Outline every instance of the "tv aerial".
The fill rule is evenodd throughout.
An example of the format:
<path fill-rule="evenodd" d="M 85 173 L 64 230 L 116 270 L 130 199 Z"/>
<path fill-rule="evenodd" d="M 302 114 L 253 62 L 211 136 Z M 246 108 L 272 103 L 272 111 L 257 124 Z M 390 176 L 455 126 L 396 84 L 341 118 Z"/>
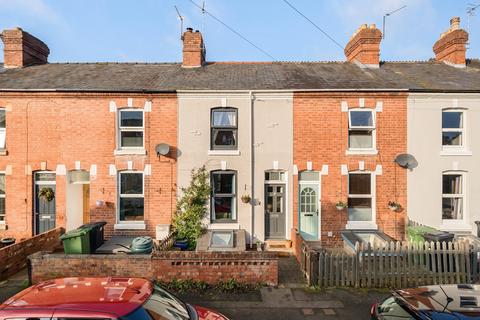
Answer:
<path fill-rule="evenodd" d="M 475 12 L 480 6 L 480 4 L 475 4 L 469 3 L 467 6 L 467 32 L 471 31 L 470 30 L 470 17 L 471 17 L 475 16 L 476 12 Z"/>
<path fill-rule="evenodd" d="M 385 32 L 386 18 L 407 7 L 407 5 L 403 5 L 402 7 L 398 8 L 397 9 L 385 14 L 384 14 L 383 18 L 382 33 L 382 39 L 386 38 L 385 37 Z"/>
<path fill-rule="evenodd" d="M 183 29 L 184 17 L 181 15 L 179 10 L 176 5 L 174 6 L 177 13 L 178 17 L 180 21 L 180 39 L 183 40 Z"/>

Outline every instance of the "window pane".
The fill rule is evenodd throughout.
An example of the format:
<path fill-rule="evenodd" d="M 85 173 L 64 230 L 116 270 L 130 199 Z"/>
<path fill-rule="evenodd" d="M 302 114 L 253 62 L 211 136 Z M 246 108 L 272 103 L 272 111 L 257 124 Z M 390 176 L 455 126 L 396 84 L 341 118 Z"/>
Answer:
<path fill-rule="evenodd" d="M 5 128 L 6 126 L 6 116 L 5 109 L 0 109 L 0 128 Z"/>
<path fill-rule="evenodd" d="M 373 116 L 371 111 L 350 111 L 350 118 L 351 126 L 363 126 L 372 127 L 373 125 Z"/>
<path fill-rule="evenodd" d="M 446 111 L 442 112 L 442 127 L 445 128 L 463 128 L 463 112 L 444 112 Z"/>
<path fill-rule="evenodd" d="M 214 216 L 215 220 L 233 220 L 234 218 L 234 197 L 215 197 L 214 200 Z"/>
<path fill-rule="evenodd" d="M 234 178 L 235 174 L 233 173 L 214 173 L 212 176 L 213 180 L 213 184 L 212 186 L 214 194 L 231 194 L 235 193 L 235 180 Z"/>
<path fill-rule="evenodd" d="M 5 129 L 0 129 L 0 149 L 5 149 L 6 139 L 6 133 Z"/>
<path fill-rule="evenodd" d="M 442 144 L 445 145 L 461 146 L 462 144 L 462 133 L 460 132 L 442 132 Z"/>
<path fill-rule="evenodd" d="M 236 127 L 236 111 L 232 110 L 233 111 L 213 111 L 212 122 L 212 126 L 219 127 Z"/>
<path fill-rule="evenodd" d="M 303 171 L 299 173 L 299 180 L 306 181 L 319 181 L 319 172 L 315 171 Z"/>
<path fill-rule="evenodd" d="M 5 193 L 5 174 L 0 174 L 0 194 L 4 195 Z"/>
<path fill-rule="evenodd" d="M 0 221 L 4 221 L 5 213 L 5 198 L 0 198 Z"/>
<path fill-rule="evenodd" d="M 141 111 L 121 111 L 120 114 L 121 118 L 120 125 L 123 127 L 143 127 L 143 112 Z"/>
<path fill-rule="evenodd" d="M 124 147 L 143 147 L 143 132 L 139 131 L 122 131 L 121 134 L 121 146 Z"/>
<path fill-rule="evenodd" d="M 122 173 L 120 174 L 121 180 L 121 194 L 143 194 L 143 174 L 141 173 Z"/>
<path fill-rule="evenodd" d="M 213 131 L 213 146 L 235 146 L 236 144 L 236 130 L 215 129 Z"/>
<path fill-rule="evenodd" d="M 361 130 L 350 130 L 349 133 L 349 148 L 356 149 L 364 149 L 373 148 L 372 133 L 371 131 Z"/>
<path fill-rule="evenodd" d="M 369 174 L 350 174 L 349 177 L 349 194 L 358 195 L 366 194 L 370 195 L 371 193 L 371 175 Z"/>
<path fill-rule="evenodd" d="M 445 219 L 463 219 L 463 199 L 461 198 L 443 198 L 442 205 L 442 218 Z"/>
<path fill-rule="evenodd" d="M 462 175 L 453 175 L 448 174 L 450 175 L 443 175 L 443 189 L 442 193 L 445 194 L 463 194 Z"/>
<path fill-rule="evenodd" d="M 348 205 L 349 221 L 372 221 L 372 198 L 348 198 Z"/>
<path fill-rule="evenodd" d="M 36 173 L 35 176 L 35 180 L 38 181 L 56 181 L 56 177 L 55 173 Z"/>
<path fill-rule="evenodd" d="M 120 198 L 120 208 L 119 212 L 121 221 L 144 221 L 144 198 Z"/>

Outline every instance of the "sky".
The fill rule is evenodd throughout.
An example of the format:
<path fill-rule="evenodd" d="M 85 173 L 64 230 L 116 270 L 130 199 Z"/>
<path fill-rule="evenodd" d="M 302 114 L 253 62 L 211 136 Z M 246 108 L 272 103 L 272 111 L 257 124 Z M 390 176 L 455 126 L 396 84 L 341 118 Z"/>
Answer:
<path fill-rule="evenodd" d="M 180 23 L 174 6 L 178 7 L 185 21 L 183 26 L 201 30 L 206 44 L 208 61 L 272 61 L 270 57 L 246 42 L 209 16 L 204 14 L 188 0 L 0 0 L 0 26 L 2 30 L 18 26 L 45 42 L 50 48 L 49 62 L 170 62 L 181 61 Z M 353 33 L 362 23 L 375 24 L 381 29 L 383 15 L 405 5 L 406 7 L 387 18 L 385 38 L 381 46 L 381 59 L 387 61 L 427 60 L 434 56 L 432 46 L 442 33 L 448 29 L 450 17 L 461 16 L 461 26 L 467 30 L 467 7 L 469 3 L 480 4 L 480 0 L 287 0 L 344 47 Z M 205 0 L 205 9 L 233 28 L 278 61 L 330 61 L 345 60 L 343 50 L 293 10 L 282 0 Z M 480 6 L 475 16 L 470 17 L 470 41 L 467 57 L 480 58 Z M 191 0 L 201 5 L 202 0 Z"/>

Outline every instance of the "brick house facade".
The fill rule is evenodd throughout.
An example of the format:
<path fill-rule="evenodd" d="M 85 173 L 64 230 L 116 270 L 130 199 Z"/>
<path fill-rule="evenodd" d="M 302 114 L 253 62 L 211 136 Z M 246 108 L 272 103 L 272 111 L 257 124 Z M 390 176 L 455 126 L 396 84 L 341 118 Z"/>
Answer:
<path fill-rule="evenodd" d="M 348 209 L 337 210 L 336 205 L 338 201 L 348 202 L 348 174 L 352 172 L 368 172 L 373 175 L 374 182 L 372 209 L 376 218 L 366 229 L 378 229 L 395 239 L 404 240 L 407 213 L 406 208 L 406 171 L 394 163 L 395 156 L 406 152 L 406 116 L 407 94 L 402 92 L 380 93 L 295 93 L 293 102 L 294 128 L 294 161 L 300 173 L 308 169 L 320 172 L 320 200 L 320 227 L 319 237 L 324 245 L 337 246 L 342 244 L 341 232 L 348 229 Z M 376 150 L 375 154 L 349 154 L 348 134 L 349 128 L 348 110 L 353 110 L 360 107 L 375 111 L 375 120 Z M 294 208 L 299 208 L 299 175 L 295 175 L 294 185 Z M 388 201 L 397 201 L 405 208 L 399 212 L 391 212 L 388 207 Z M 300 231 L 299 215 L 295 215 L 294 228 Z"/>
<path fill-rule="evenodd" d="M 108 236 L 114 234 L 147 234 L 155 237 L 155 226 L 159 224 L 169 224 L 175 204 L 176 161 L 175 156 L 177 113 L 176 95 L 172 94 L 149 94 L 69 93 L 1 93 L 0 98 L 0 106 L 6 109 L 6 153 L 0 157 L 0 169 L 5 172 L 6 200 L 5 231 L 0 231 L 1 237 L 12 236 L 18 239 L 30 237 L 35 233 L 34 204 L 34 174 L 38 171 L 50 171 L 56 175 L 55 197 L 56 207 L 55 226 L 66 227 L 68 199 L 66 190 L 69 183 L 69 172 L 80 169 L 89 173 L 89 193 L 88 204 L 89 212 L 82 222 L 103 220 L 107 222 L 106 232 Z M 145 226 L 139 226 L 139 230 L 123 229 L 118 220 L 118 173 L 125 170 L 144 172 L 144 217 Z M 144 154 L 114 154 L 116 149 L 118 109 L 130 107 L 143 110 L 147 104 L 153 112 L 144 112 Z M 168 143 L 171 147 L 170 157 L 157 157 L 155 146 L 159 143 Z M 117 108 L 110 108 L 115 104 Z"/>

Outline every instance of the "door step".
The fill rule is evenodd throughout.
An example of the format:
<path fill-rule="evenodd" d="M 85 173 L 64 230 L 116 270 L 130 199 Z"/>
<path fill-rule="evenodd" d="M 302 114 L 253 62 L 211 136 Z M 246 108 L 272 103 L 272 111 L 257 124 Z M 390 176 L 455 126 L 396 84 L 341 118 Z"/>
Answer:
<path fill-rule="evenodd" d="M 291 240 L 266 240 L 265 243 L 265 250 L 267 251 L 278 252 L 279 255 L 283 256 L 287 256 L 293 253 L 292 242 Z"/>

